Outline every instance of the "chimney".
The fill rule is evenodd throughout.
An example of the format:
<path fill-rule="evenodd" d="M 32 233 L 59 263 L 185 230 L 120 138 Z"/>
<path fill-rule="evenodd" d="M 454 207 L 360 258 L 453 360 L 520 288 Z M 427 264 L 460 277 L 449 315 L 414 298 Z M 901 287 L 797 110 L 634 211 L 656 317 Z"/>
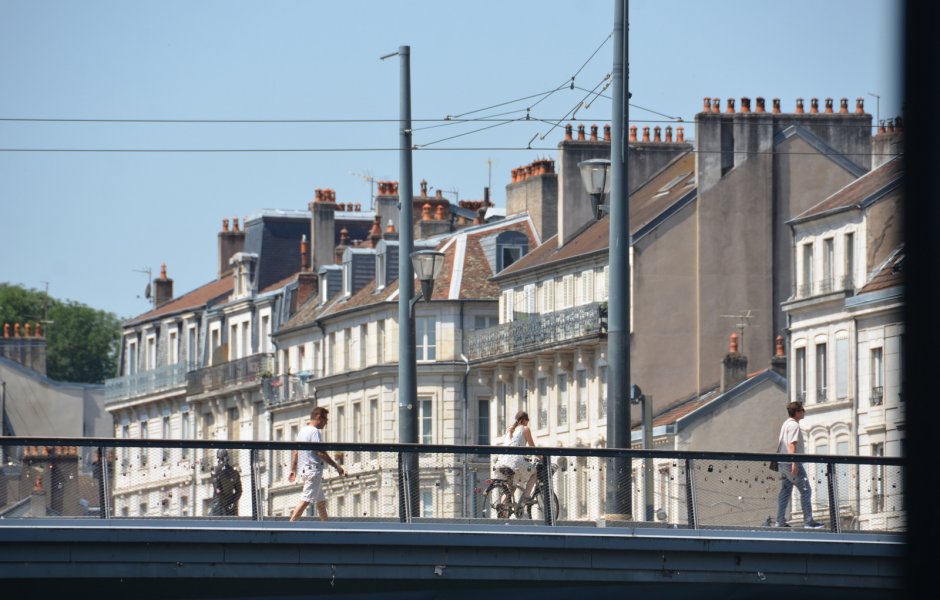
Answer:
<path fill-rule="evenodd" d="M 318 273 L 321 267 L 328 265 L 335 264 L 334 252 L 336 243 L 335 218 L 336 207 L 334 190 L 324 189 L 315 189 L 315 201 L 308 204 L 311 215 L 311 232 L 310 236 L 311 256 L 311 272 Z"/>
<path fill-rule="evenodd" d="M 733 388 L 746 379 L 747 367 L 747 358 L 738 352 L 738 333 L 732 333 L 731 335 L 729 352 L 722 361 L 720 384 L 720 393 L 724 393 Z"/>
<path fill-rule="evenodd" d="M 765 111 L 765 99 L 762 97 L 757 97 L 756 100 L 756 112 L 760 113 L 764 113 Z"/>
<path fill-rule="evenodd" d="M 245 233 L 238 230 L 237 224 L 234 231 L 229 229 L 229 219 L 223 219 L 222 228 L 218 235 L 218 276 L 221 278 L 231 273 L 233 268 L 229 261 L 234 255 L 244 250 L 245 238 Z"/>
<path fill-rule="evenodd" d="M 385 182 L 379 182 L 379 193 L 375 200 L 376 212 L 381 218 L 381 223 L 391 222 L 397 230 L 399 217 L 398 202 L 398 182 L 394 181 L 387 181 Z"/>
<path fill-rule="evenodd" d="M 782 377 L 787 378 L 787 359 L 784 349 L 783 336 L 779 335 L 776 337 L 775 348 L 775 353 L 771 360 L 771 366 L 772 370 Z"/>
<path fill-rule="evenodd" d="M 10 323 L 3 323 L 3 336 L 0 340 L 0 356 L 22 365 L 42 375 L 46 375 L 46 340 L 42 337 L 41 326 L 37 321 L 34 332 L 30 331 L 30 323 L 24 325 L 25 337 L 20 337 L 20 323 L 15 323 L 11 329 Z"/>
<path fill-rule="evenodd" d="M 297 274 L 297 288 L 294 294 L 291 310 L 292 316 L 309 299 L 317 296 L 318 290 L 318 274 L 307 271 L 304 271 Z"/>
<path fill-rule="evenodd" d="M 164 262 L 161 266 L 161 272 L 159 277 L 153 281 L 154 287 L 153 295 L 154 299 L 154 306 L 159 307 L 164 304 L 173 299 L 173 280 L 168 278 L 166 274 L 166 266 Z"/>
<path fill-rule="evenodd" d="M 300 271 L 303 272 L 310 272 L 310 267 L 309 252 L 306 233 L 302 237 L 300 244 L 300 256 L 301 260 Z"/>

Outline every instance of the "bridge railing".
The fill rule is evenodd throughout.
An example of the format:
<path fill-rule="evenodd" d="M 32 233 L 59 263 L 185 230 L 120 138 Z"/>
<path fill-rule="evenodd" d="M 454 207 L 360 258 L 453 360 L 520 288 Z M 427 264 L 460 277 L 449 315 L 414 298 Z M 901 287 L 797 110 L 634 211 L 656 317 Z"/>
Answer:
<path fill-rule="evenodd" d="M 693 529 L 754 528 L 775 527 L 784 476 L 767 468 L 774 454 L 580 448 L 525 448 L 532 462 L 516 461 L 518 486 L 508 498 L 497 465 L 521 450 L 507 447 L 386 444 L 325 443 L 314 446 L 329 453 L 344 469 L 345 475 L 327 466 L 322 473 L 322 491 L 330 520 L 455 520 L 470 524 L 483 520 L 558 526 L 656 526 Z M 57 517 L 124 518 L 289 519 L 301 500 L 303 475 L 290 479 L 294 451 L 314 448 L 295 442 L 22 438 L 0 437 L 0 528 L 8 519 Z M 796 530 L 811 520 L 834 532 L 906 531 L 902 458 L 801 455 L 802 475 L 784 498 L 783 521 Z M 616 510 L 606 502 L 612 488 L 623 494 Z M 297 514 L 304 519 L 317 518 L 316 502 Z M 527 502 L 521 498 L 531 473 L 534 498 Z M 801 487 L 810 494 L 807 503 L 801 499 Z"/>

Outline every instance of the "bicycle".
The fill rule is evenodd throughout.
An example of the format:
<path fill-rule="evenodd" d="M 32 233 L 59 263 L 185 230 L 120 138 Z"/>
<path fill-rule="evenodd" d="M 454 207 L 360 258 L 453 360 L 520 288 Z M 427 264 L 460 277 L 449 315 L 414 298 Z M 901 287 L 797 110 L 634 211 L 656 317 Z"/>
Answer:
<path fill-rule="evenodd" d="M 541 472 L 544 468 L 543 463 L 537 463 L 536 468 L 539 475 L 531 497 L 523 502 L 524 486 L 516 483 L 510 484 L 515 471 L 507 467 L 501 467 L 496 471 L 506 479 L 496 478 L 485 480 L 485 489 L 481 492 L 485 499 L 486 506 L 494 510 L 497 518 L 507 519 L 513 516 L 518 519 L 524 518 L 533 519 L 533 510 L 536 510 L 535 518 L 544 518 L 545 513 L 543 505 L 544 499 L 542 487 L 542 476 Z M 552 521 L 557 520 L 560 511 L 558 496 L 552 490 L 551 494 L 552 512 Z M 557 471 L 558 465 L 552 463 L 549 478 Z"/>

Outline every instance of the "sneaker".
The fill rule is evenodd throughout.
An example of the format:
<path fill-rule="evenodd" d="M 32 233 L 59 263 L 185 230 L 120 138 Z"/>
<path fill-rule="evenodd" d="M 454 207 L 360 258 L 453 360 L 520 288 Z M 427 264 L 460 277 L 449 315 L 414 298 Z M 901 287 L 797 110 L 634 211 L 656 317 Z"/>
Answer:
<path fill-rule="evenodd" d="M 804 529 L 820 529 L 824 527 L 824 525 L 814 520 L 811 520 L 811 521 L 804 523 Z"/>
<path fill-rule="evenodd" d="M 783 523 L 779 522 L 774 523 L 774 527 L 783 528 L 789 528 L 791 527 L 788 523 L 784 522 Z"/>

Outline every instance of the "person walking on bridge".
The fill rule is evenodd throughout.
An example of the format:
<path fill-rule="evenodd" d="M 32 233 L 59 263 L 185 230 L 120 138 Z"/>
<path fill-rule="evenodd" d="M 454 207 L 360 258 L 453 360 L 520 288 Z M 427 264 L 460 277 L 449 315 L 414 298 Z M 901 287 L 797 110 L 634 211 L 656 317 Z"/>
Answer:
<path fill-rule="evenodd" d="M 786 520 L 786 512 L 791 501 L 793 487 L 797 488 L 800 494 L 801 506 L 803 514 L 804 528 L 811 529 L 817 529 L 824 526 L 813 519 L 812 506 L 812 490 L 803 464 L 796 461 L 794 456 L 794 460 L 787 462 L 782 458 L 778 463 L 778 472 L 780 473 L 781 487 L 778 497 L 778 502 L 776 522 L 776 527 L 790 527 Z M 805 415 L 805 409 L 800 401 L 789 402 L 786 407 L 789 417 L 782 425 L 779 436 L 777 453 L 788 454 L 794 455 L 806 453 L 803 436 L 799 423 Z"/>
<path fill-rule="evenodd" d="M 300 466 L 299 472 L 303 487 L 300 501 L 292 511 L 290 521 L 296 521 L 301 517 L 311 502 L 315 503 L 320 520 L 325 522 L 328 518 L 325 495 L 322 488 L 323 464 L 325 462 L 336 469 L 340 476 L 345 476 L 345 470 L 329 456 L 328 452 L 310 449 L 292 451 L 291 471 L 287 480 L 293 484 Z M 298 434 L 297 441 L 311 443 L 320 443 L 324 440 L 322 431 L 328 421 L 328 410 L 324 407 L 316 407 L 311 411 L 309 423 L 304 426 Z"/>

